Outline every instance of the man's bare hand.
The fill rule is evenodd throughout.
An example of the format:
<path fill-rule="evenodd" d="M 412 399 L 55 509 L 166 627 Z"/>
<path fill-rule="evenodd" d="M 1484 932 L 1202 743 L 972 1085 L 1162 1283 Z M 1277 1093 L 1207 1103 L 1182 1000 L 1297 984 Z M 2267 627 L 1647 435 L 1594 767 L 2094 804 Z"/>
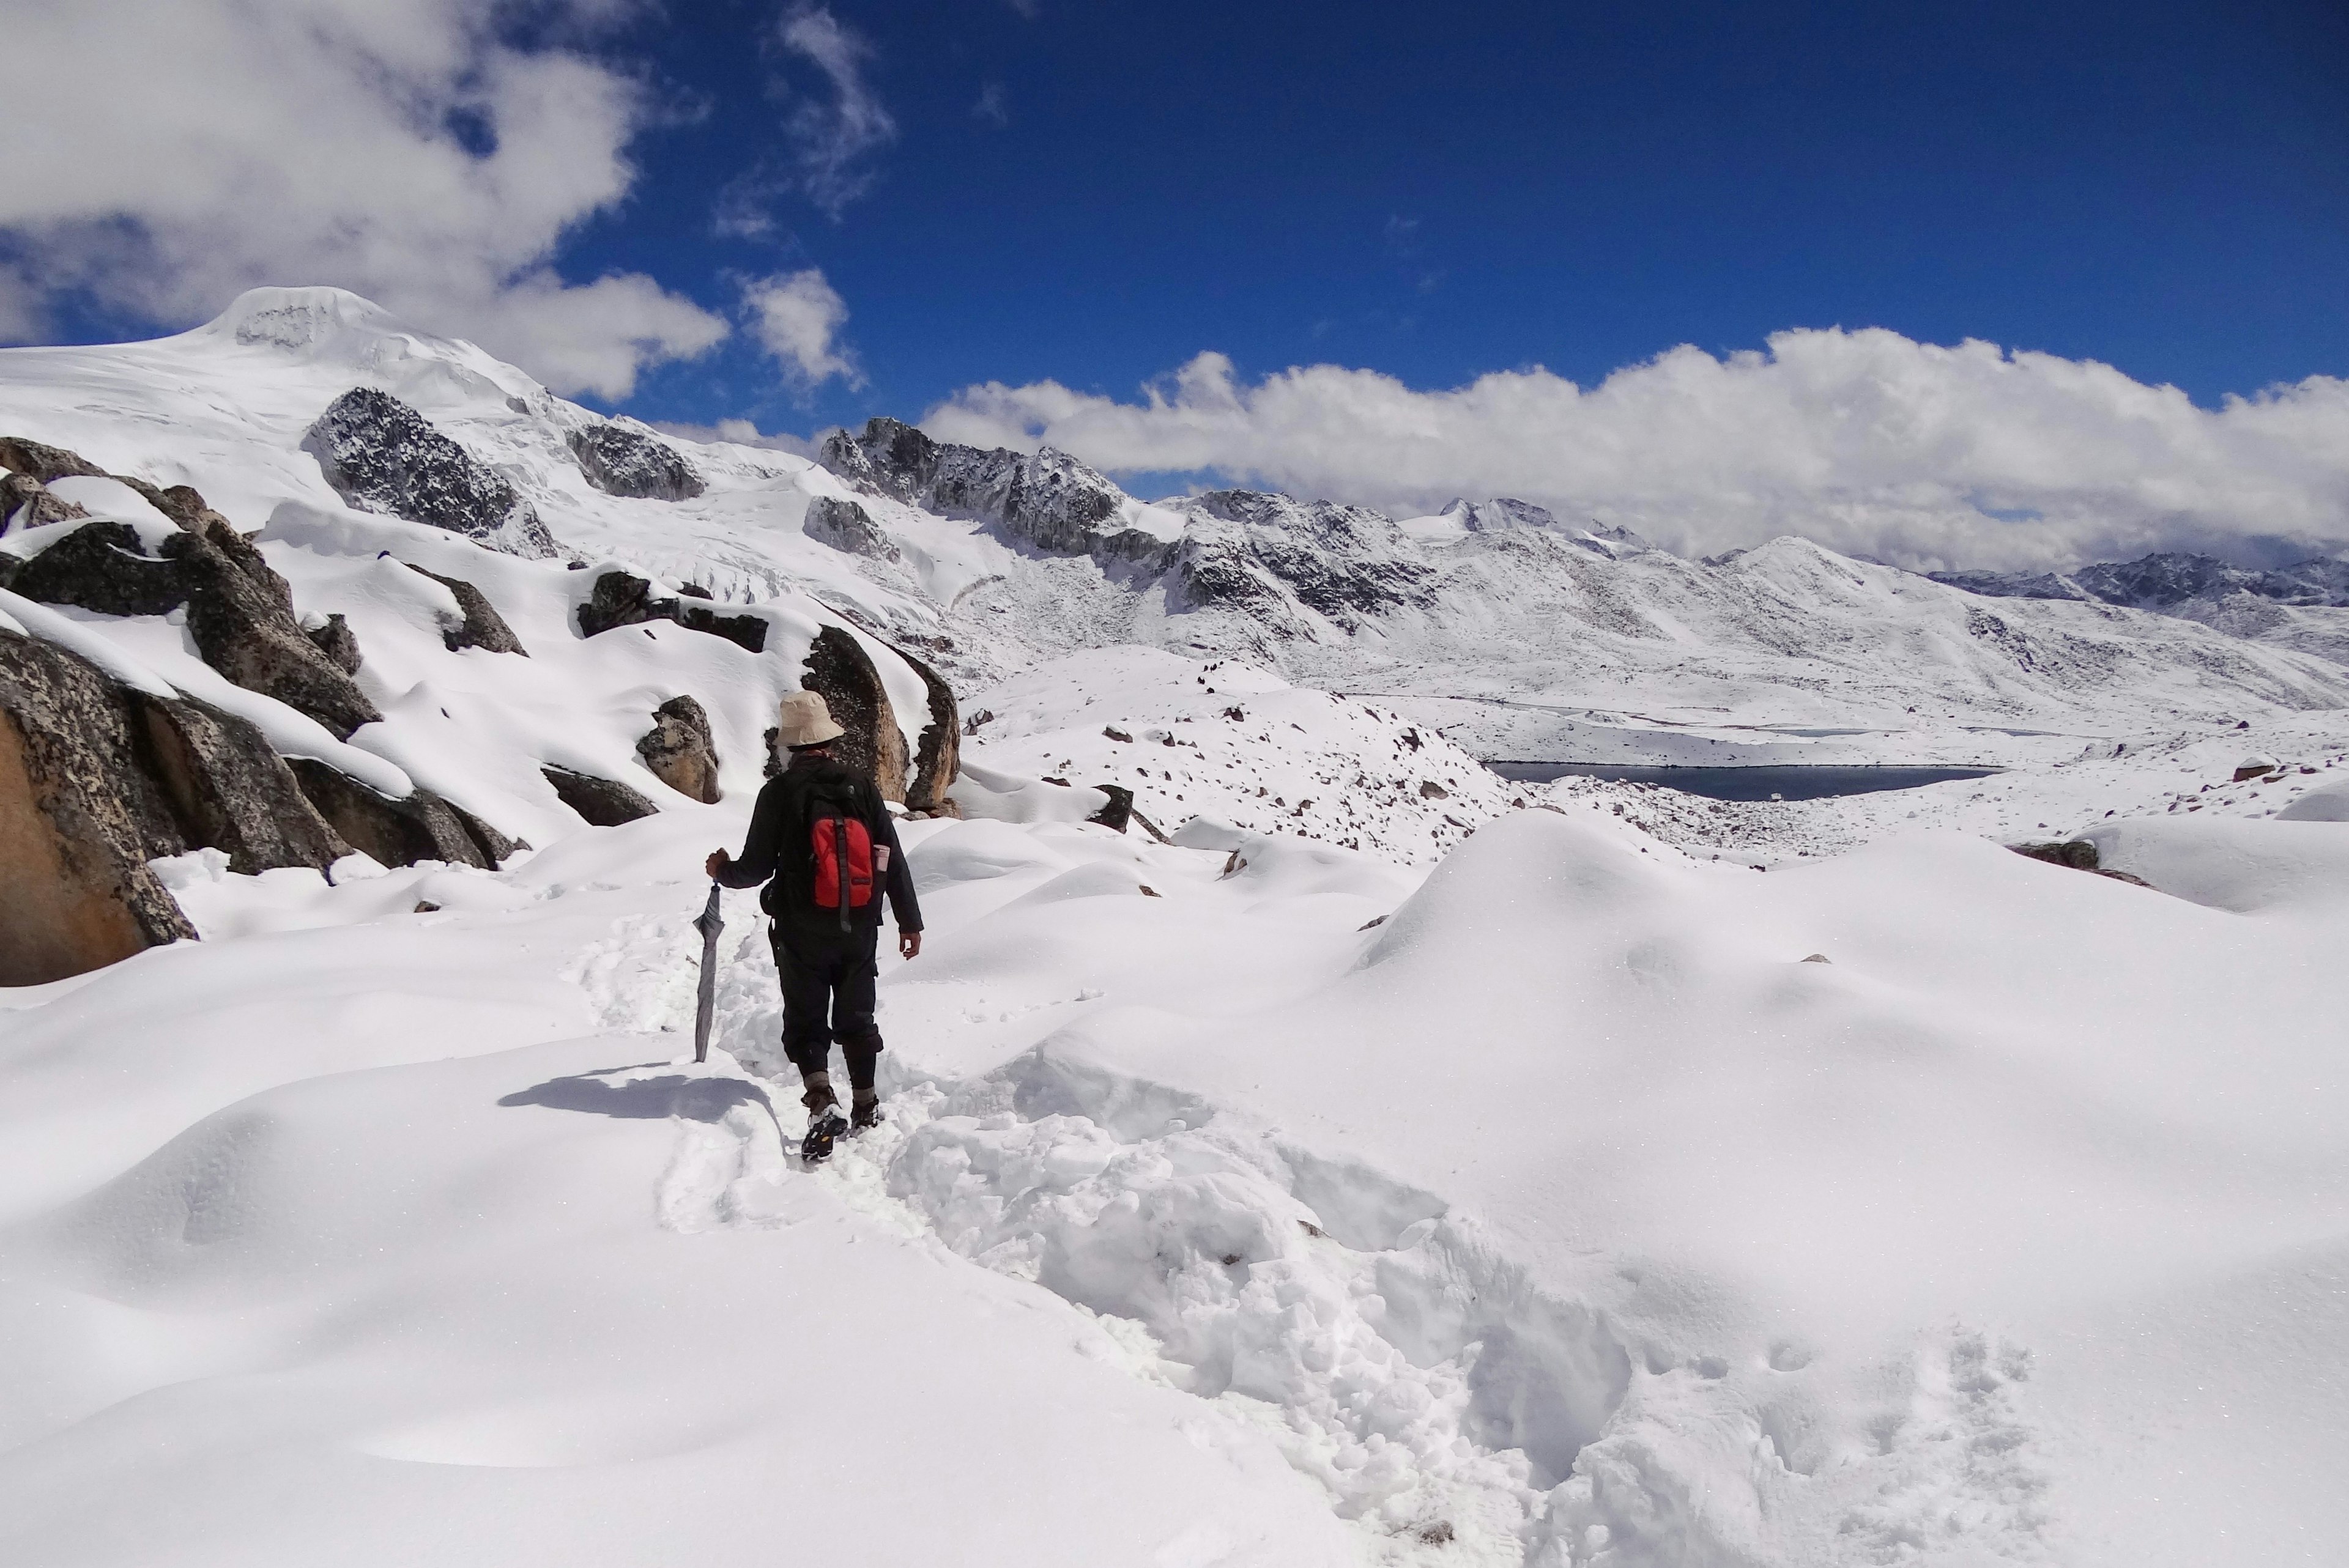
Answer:
<path fill-rule="evenodd" d="M 905 959 L 911 960 L 918 955 L 922 947 L 922 932 L 916 930 L 905 930 L 901 929 L 899 933 L 898 944 L 901 954 Z"/>
<path fill-rule="evenodd" d="M 713 880 L 717 879 L 730 862 L 730 856 L 727 851 L 720 849 L 710 853 L 705 863 L 706 873 Z"/>

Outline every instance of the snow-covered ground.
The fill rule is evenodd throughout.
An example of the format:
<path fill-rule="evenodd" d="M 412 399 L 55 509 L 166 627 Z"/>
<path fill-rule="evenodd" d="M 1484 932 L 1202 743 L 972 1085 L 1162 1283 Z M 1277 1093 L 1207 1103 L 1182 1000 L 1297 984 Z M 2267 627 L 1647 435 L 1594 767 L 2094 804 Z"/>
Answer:
<path fill-rule="evenodd" d="M 711 488 L 690 501 L 622 500 L 585 487 L 560 443 L 573 411 L 510 369 L 304 290 L 166 345 L 0 354 L 0 427 L 206 496 L 257 538 L 305 614 L 345 614 L 384 718 L 341 741 L 212 674 L 170 620 L 5 605 L 28 632 L 254 717 L 279 747 L 420 782 L 538 845 L 494 872 L 430 865 L 234 873 L 209 850 L 157 867 L 203 937 L 0 999 L 0 1563 L 845 1563 L 1216 1568 L 1322 1563 L 1666 1565 L 2332 1563 L 2349 1555 L 2349 723 L 2321 665 L 2130 612 L 1996 603 L 1978 631 L 1961 594 L 1790 543 L 1713 569 L 1565 544 L 1411 535 L 1487 573 L 1506 626 L 1464 663 L 1317 644 L 1277 669 L 1139 612 L 1089 559 L 1044 560 L 980 526 L 864 497 L 898 558 L 850 554 L 801 529 L 837 479 L 781 453 L 691 445 Z M 805 1171 L 771 962 L 750 894 L 729 895 L 712 1058 L 690 1059 L 703 854 L 741 840 L 771 706 L 822 623 L 915 640 L 957 677 L 969 818 L 903 824 L 930 931 L 919 960 L 883 960 L 885 1127 Z M 692 633 L 577 636 L 578 573 L 347 508 L 297 448 L 305 422 L 356 377 L 398 390 L 523 485 L 567 552 L 729 597 L 773 628 L 767 655 Z M 1476 766 L 1489 734 L 1435 711 L 1444 680 L 1557 712 L 1630 760 L 1972 760 L 1971 736 L 2010 772 L 1912 791 L 1744 806 L 1592 780 L 1517 786 Z M 704 806 L 651 781 L 632 749 L 651 705 L 687 691 L 711 710 L 725 798 Z M 543 788 L 546 762 L 631 779 L 661 810 L 619 829 L 585 828 Z M 404 561 L 481 587 L 531 654 L 446 648 L 446 596 Z M 2002 843 L 2085 835 L 2145 887 L 2009 854 Z M 1509 600 L 1508 552 L 1557 550 L 1581 573 Z M 1536 645 L 1537 622 L 1578 593 L 1582 667 Z M 1087 823 L 1114 784 L 1173 841 Z M 872 637 L 902 717 L 922 696 Z M 2233 783 L 2248 753 L 2284 771 Z"/>

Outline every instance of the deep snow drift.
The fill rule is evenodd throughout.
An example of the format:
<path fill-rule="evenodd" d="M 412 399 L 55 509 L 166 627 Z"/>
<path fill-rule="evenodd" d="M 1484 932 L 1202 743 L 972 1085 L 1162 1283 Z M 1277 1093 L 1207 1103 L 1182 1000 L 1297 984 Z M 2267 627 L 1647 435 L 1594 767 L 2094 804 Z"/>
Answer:
<path fill-rule="evenodd" d="M 120 469 L 193 484 L 257 539 L 305 615 L 345 614 L 382 719 L 341 740 L 212 672 L 173 621 L 0 602 L 26 633 L 254 717 L 280 748 L 440 791 L 538 846 L 492 872 L 430 863 L 233 873 L 217 850 L 156 867 L 202 935 L 0 1003 L 0 1561 L 44 1565 L 458 1561 L 1240 1565 L 1714 1565 L 2326 1563 L 2349 1553 L 2349 1103 L 2340 1021 L 2349 1002 L 2349 728 L 2324 666 L 2119 608 L 1992 603 L 1789 543 L 1713 568 L 1475 509 L 1395 526 L 1449 593 L 1484 571 L 1503 633 L 1471 647 L 1465 596 L 1238 657 L 1239 617 L 1173 605 L 1102 562 L 875 494 L 779 453 L 678 443 L 700 490 L 618 438 L 591 482 L 573 441 L 593 420 L 503 367 L 325 291 L 280 291 L 164 345 L 0 354 L 0 426 Z M 931 930 L 920 960 L 883 960 L 887 1125 L 807 1172 L 769 955 L 750 895 L 729 895 L 713 1057 L 690 1060 L 701 856 L 742 834 L 773 707 L 823 624 L 855 634 L 909 728 L 925 694 L 896 643 L 952 670 L 967 723 L 961 820 L 902 825 Z M 1425 693 L 1478 674 L 1574 709 L 1542 720 L 1647 758 L 1887 756 L 1917 741 L 1982 746 L 2014 770 L 1916 791 L 1743 807 L 1585 780 L 1527 788 L 1486 774 Z M 528 498 L 562 553 L 542 562 L 347 504 L 299 443 L 354 380 L 405 397 Z M 576 610 L 603 563 L 712 592 L 769 629 L 765 652 L 658 621 L 583 637 Z M 651 707 L 681 691 L 709 706 L 724 794 L 706 806 L 652 780 L 633 748 Z M 1117 501 L 1093 520 L 1135 550 L 1276 537 L 1255 501 L 1211 516 Z M 545 784 L 550 763 L 635 782 L 659 813 L 590 829 Z M 530 652 L 449 647 L 457 603 L 418 567 L 478 585 Z M 2009 854 L 2002 842 L 2084 837 L 2141 885 Z M 1169 840 L 1092 824 L 1115 786 Z M 59 481 L 152 529 L 116 485 Z"/>

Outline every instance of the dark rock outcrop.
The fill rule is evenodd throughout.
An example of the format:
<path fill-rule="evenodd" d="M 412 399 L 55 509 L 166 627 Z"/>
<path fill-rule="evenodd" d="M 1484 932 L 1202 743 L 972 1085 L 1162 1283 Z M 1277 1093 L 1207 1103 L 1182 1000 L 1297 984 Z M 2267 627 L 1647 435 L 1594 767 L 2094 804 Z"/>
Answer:
<path fill-rule="evenodd" d="M 411 569 L 448 588 L 458 602 L 462 619 L 459 626 L 443 628 L 443 644 L 450 652 L 474 646 L 493 653 L 510 653 L 527 656 L 527 651 L 494 606 L 475 585 L 465 580 L 442 575 L 411 565 Z"/>
<path fill-rule="evenodd" d="M 803 519 L 802 531 L 812 539 L 843 552 L 871 558 L 894 562 L 901 560 L 901 552 L 874 522 L 864 507 L 854 501 L 834 497 L 817 497 L 811 500 Z"/>
<path fill-rule="evenodd" d="M 933 667 L 899 647 L 894 650 L 925 682 L 928 718 L 916 744 L 911 780 L 906 789 L 905 803 L 909 811 L 936 815 L 955 810 L 947 794 L 957 776 L 961 728 L 957 706 L 949 686 Z"/>
<path fill-rule="evenodd" d="M 841 627 L 825 626 L 813 640 L 803 668 L 802 687 L 823 696 L 833 718 L 845 733 L 833 746 L 833 754 L 846 765 L 873 776 L 885 799 L 902 803 L 907 799 L 906 758 L 904 738 L 876 667 L 855 637 Z"/>
<path fill-rule="evenodd" d="M 709 718 L 700 705 L 688 695 L 667 700 L 654 712 L 654 727 L 636 742 L 636 750 L 649 770 L 669 787 L 703 803 L 716 803 L 720 798 L 718 758 Z"/>
<path fill-rule="evenodd" d="M 1105 478 L 1063 452 L 1046 447 L 1032 455 L 940 442 L 895 418 L 874 418 L 855 437 L 842 429 L 826 438 L 818 459 L 827 469 L 885 495 L 948 516 L 978 518 L 1000 524 L 1009 532 L 1049 551 L 1079 554 L 1091 550 L 1104 523 L 1117 517 L 1125 496 Z"/>
<path fill-rule="evenodd" d="M 388 798 L 316 759 L 295 758 L 289 764 L 305 797 L 345 841 L 387 866 L 409 865 L 429 860 L 492 870 L 506 856 L 527 845 L 503 835 L 435 794 L 419 788 L 406 798 Z"/>
<path fill-rule="evenodd" d="M 88 661 L 38 640 L 0 631 L 0 985 L 40 984 L 98 968 L 157 944 L 195 937 L 194 930 L 146 861 L 184 849 L 167 806 L 138 765 L 136 725 L 128 691 Z"/>
<path fill-rule="evenodd" d="M 302 446 L 316 459 L 326 480 L 351 505 L 460 533 L 486 546 L 534 560 L 554 556 L 555 543 L 533 508 L 505 478 L 481 463 L 401 399 L 372 387 L 357 387 L 336 398 L 309 428 Z"/>
<path fill-rule="evenodd" d="M 543 768 L 542 772 L 564 803 L 595 827 L 616 826 L 655 814 L 657 809 L 642 793 L 623 783 L 551 766 Z"/>
<path fill-rule="evenodd" d="M 729 640 L 754 654 L 763 651 L 768 624 L 761 617 L 743 615 L 729 616 L 680 597 L 656 596 L 648 581 L 624 572 L 603 573 L 593 584 L 589 599 L 578 607 L 577 619 L 583 635 L 593 636 L 617 628 L 659 619 Z"/>
<path fill-rule="evenodd" d="M 364 661 L 356 635 L 344 614 L 337 613 L 327 616 L 319 626 L 305 628 L 309 639 L 330 662 L 348 675 L 356 676 Z"/>
<path fill-rule="evenodd" d="M 14 576 L 12 591 L 46 603 L 73 604 L 110 614 L 160 614 L 185 605 L 188 629 L 202 658 L 234 684 L 287 703 L 342 738 L 382 715 L 352 681 L 350 673 L 315 643 L 294 616 L 289 590 L 252 545 L 214 512 L 202 510 L 205 531 L 182 531 L 165 539 L 157 556 L 145 555 L 137 531 L 123 523 L 96 521 L 82 526 L 26 563 Z"/>
<path fill-rule="evenodd" d="M 2013 852 L 2045 862 L 2087 872 L 2110 879 L 2142 887 L 2152 885 L 2134 874 L 2101 867 L 2099 849 L 2094 841 L 2085 839 L 2063 841 L 2033 842 L 2006 846 Z"/>
<path fill-rule="evenodd" d="M 1086 820 L 1122 833 L 1126 831 L 1133 820 L 1134 797 L 1133 789 L 1114 784 L 1099 784 L 1092 787 L 1107 795 L 1108 800 L 1104 807 Z"/>
<path fill-rule="evenodd" d="M 700 495 L 706 486 L 699 474 L 681 453 L 651 433 L 612 421 L 571 432 L 567 442 L 589 482 L 608 494 L 627 498 L 679 500 Z"/>

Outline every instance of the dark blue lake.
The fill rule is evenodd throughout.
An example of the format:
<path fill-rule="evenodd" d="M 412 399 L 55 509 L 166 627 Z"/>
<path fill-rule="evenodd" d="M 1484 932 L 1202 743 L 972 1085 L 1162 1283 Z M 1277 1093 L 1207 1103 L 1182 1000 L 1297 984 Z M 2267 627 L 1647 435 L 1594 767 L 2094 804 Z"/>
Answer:
<path fill-rule="evenodd" d="M 2001 770 L 1985 768 L 1869 766 L 1815 766 L 1663 767 L 1493 760 L 1485 765 L 1502 778 L 1526 782 L 1547 782 L 1568 775 L 1660 785 L 1684 792 L 1724 800 L 1806 799 L 1912 788 L 1951 780 L 1984 777 Z"/>

